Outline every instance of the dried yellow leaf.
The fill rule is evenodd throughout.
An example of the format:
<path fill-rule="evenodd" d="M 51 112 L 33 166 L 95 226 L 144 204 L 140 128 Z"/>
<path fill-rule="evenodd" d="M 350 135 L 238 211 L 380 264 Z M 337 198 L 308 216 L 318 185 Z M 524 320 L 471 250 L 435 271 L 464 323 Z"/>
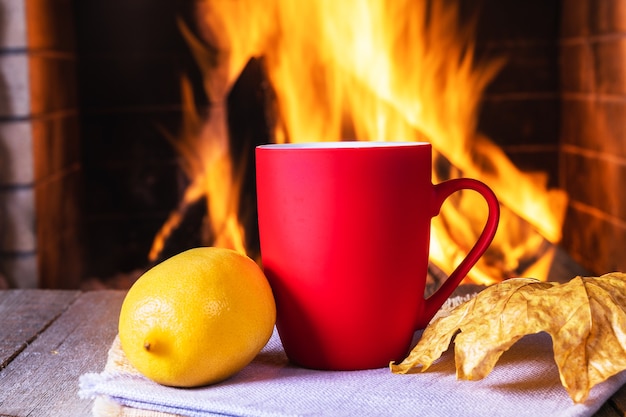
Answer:
<path fill-rule="evenodd" d="M 404 361 L 399 364 L 390 363 L 390 367 L 393 373 L 405 373 L 419 365 L 424 372 L 448 348 L 454 336 L 456 373 L 459 379 L 480 380 L 489 374 L 502 354 L 523 336 L 544 331 L 551 335 L 553 345 L 554 357 L 562 384 L 574 402 L 584 402 L 593 386 L 626 369 L 626 274 L 616 272 L 597 277 L 577 277 L 564 284 L 540 281 L 528 278 L 511 279 L 487 288 L 473 298 L 433 321 L 425 330 L 419 342 Z"/>

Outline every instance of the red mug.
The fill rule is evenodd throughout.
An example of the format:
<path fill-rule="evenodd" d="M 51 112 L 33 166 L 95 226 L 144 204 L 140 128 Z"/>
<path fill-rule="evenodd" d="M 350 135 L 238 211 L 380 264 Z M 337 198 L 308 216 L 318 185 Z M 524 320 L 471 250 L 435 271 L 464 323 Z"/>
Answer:
<path fill-rule="evenodd" d="M 430 143 L 410 142 L 321 142 L 305 144 L 280 144 L 262 145 L 255 148 L 258 215 L 262 264 L 275 296 L 277 307 L 277 328 L 287 356 L 295 364 L 312 369 L 345 370 L 369 369 L 388 366 L 389 362 L 403 359 L 408 352 L 414 332 L 426 325 L 491 243 L 499 222 L 499 204 L 493 192 L 482 182 L 466 178 L 454 179 L 432 185 L 432 151 Z M 485 227 L 473 248 L 441 287 L 430 298 L 424 299 L 429 251 L 431 218 L 437 215 L 445 199 L 453 193 L 463 189 L 471 189 L 481 194 L 488 204 L 489 212 Z"/>

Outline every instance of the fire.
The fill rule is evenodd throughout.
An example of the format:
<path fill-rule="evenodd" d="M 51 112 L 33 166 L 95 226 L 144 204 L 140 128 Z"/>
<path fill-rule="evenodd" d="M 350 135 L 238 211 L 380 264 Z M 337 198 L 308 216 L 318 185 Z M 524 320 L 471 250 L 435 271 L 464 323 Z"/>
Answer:
<path fill-rule="evenodd" d="M 428 140 L 436 151 L 433 178 L 435 183 L 456 176 L 472 177 L 486 182 L 497 194 L 504 207 L 500 229 L 488 254 L 468 277 L 473 281 L 486 284 L 524 273 L 545 279 L 548 271 L 525 271 L 527 261 L 559 241 L 567 196 L 560 190 L 548 190 L 545 176 L 521 173 L 507 158 L 502 150 L 477 131 L 477 117 L 483 91 L 504 64 L 502 60 L 477 61 L 474 54 L 473 27 L 460 19 L 458 3 L 447 1 L 317 0 L 305 1 L 205 0 L 198 11 L 204 25 L 203 35 L 215 49 L 208 51 L 183 28 L 204 73 L 206 91 L 214 105 L 204 126 L 196 119 L 194 131 L 184 143 L 200 147 L 195 151 L 188 149 L 184 154 L 192 184 L 190 198 L 205 194 L 209 199 L 226 198 L 221 207 L 230 210 L 217 215 L 212 229 L 223 229 L 235 234 L 242 231 L 235 218 L 239 182 L 227 166 L 228 139 L 225 102 L 228 91 L 250 58 L 262 57 L 267 75 L 275 92 L 279 119 L 274 134 L 276 142 L 302 142 L 348 140 L 403 141 Z M 431 260 L 448 274 L 474 243 L 486 219 L 486 207 L 473 192 L 462 192 L 444 205 L 440 215 L 433 220 Z M 225 188 L 220 190 L 210 180 L 214 169 L 221 170 L 220 179 L 229 178 Z M 231 236 L 227 244 L 245 245 L 244 239 Z M 190 162 L 210 154 L 197 165 Z M 545 260 L 532 265 L 550 265 Z"/>
<path fill-rule="evenodd" d="M 208 120 L 201 119 L 193 104 L 191 89 L 185 79 L 182 88 L 185 102 L 189 107 L 184 111 L 183 131 L 179 140 L 170 139 L 182 157 L 182 166 L 187 176 L 191 181 L 184 194 L 182 205 L 172 213 L 155 238 L 149 256 L 149 260 L 156 260 L 172 230 L 178 226 L 189 203 L 195 202 L 203 196 L 207 197 L 208 229 L 213 238 L 213 246 L 230 248 L 246 254 L 244 231 L 237 217 L 242 177 L 234 172 L 230 156 L 224 106 L 214 106 Z"/>

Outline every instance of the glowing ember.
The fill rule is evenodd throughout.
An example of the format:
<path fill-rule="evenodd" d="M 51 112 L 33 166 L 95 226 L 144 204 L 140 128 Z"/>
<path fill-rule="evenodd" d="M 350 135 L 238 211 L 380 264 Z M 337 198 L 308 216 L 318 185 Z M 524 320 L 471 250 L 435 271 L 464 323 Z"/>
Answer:
<path fill-rule="evenodd" d="M 279 118 L 274 134 L 276 142 L 302 142 L 350 140 L 405 141 L 428 140 L 439 154 L 435 158 L 434 182 L 457 176 L 475 177 L 490 185 L 503 204 L 502 222 L 489 254 L 469 275 L 477 283 L 489 283 L 526 272 L 525 264 L 538 253 L 544 255 L 546 242 L 558 243 L 567 196 L 559 190 L 547 190 L 545 178 L 520 172 L 490 140 L 475 131 L 482 92 L 504 63 L 500 60 L 477 62 L 474 57 L 473 27 L 461 24 L 457 3 L 443 1 L 317 0 L 304 1 L 206 0 L 200 6 L 201 19 L 206 23 L 203 35 L 215 49 L 210 53 L 185 31 L 204 75 L 207 93 L 214 104 L 208 122 L 191 117 L 180 147 L 192 182 L 187 202 L 206 194 L 210 201 L 221 200 L 210 207 L 212 230 L 218 234 L 215 243 L 244 247 L 242 230 L 236 218 L 240 181 L 229 165 L 225 102 L 226 95 L 250 57 L 261 57 L 276 96 Z M 445 272 L 450 273 L 476 240 L 486 217 L 486 206 L 473 192 L 463 192 L 446 203 L 433 223 L 431 260 Z M 545 267 L 543 271 L 531 271 L 534 276 L 545 280 L 550 261 L 531 262 Z M 228 231 L 229 236 L 222 241 L 218 231 Z"/>

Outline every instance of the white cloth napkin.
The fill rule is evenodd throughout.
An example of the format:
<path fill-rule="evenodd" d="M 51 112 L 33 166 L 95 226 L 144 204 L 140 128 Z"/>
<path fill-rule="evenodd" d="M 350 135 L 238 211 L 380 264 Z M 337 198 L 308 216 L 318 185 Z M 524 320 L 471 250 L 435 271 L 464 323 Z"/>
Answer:
<path fill-rule="evenodd" d="M 405 375 L 392 374 L 388 368 L 361 371 L 337 372 L 309 370 L 290 365 L 285 355 L 276 330 L 270 341 L 253 362 L 232 378 L 215 385 L 193 389 L 180 389 L 161 386 L 133 372 L 107 371 L 97 374 L 81 375 L 79 395 L 84 398 L 105 398 L 125 406 L 188 416 L 382 416 L 447 416 L 458 415 L 483 417 L 488 415 L 511 416 L 591 416 L 626 380 L 626 372 L 622 372 L 594 388 L 585 404 L 574 404 L 561 385 L 552 354 L 551 337 L 543 333 L 524 337 L 502 356 L 490 375 L 480 381 L 461 381 L 456 379 L 453 352 L 453 346 L 426 372 L 417 372 Z"/>

